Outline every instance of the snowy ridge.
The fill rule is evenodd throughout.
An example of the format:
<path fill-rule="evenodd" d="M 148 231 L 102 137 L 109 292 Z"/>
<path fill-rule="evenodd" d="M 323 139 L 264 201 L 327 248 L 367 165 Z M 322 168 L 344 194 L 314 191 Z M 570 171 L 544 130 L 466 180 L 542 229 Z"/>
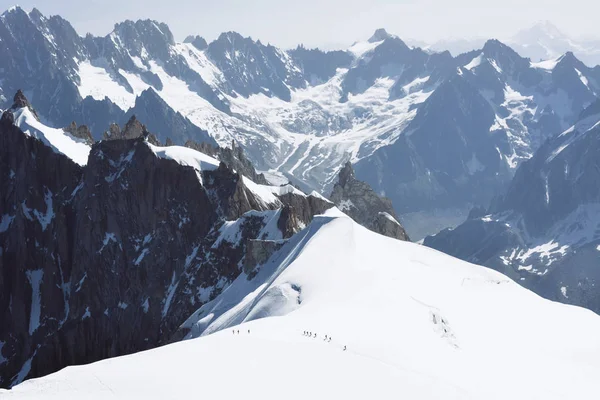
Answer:
<path fill-rule="evenodd" d="M 197 375 L 212 383 L 203 393 L 218 396 L 227 387 L 227 397 L 280 398 L 283 391 L 289 399 L 387 397 L 391 395 L 416 399 L 473 399 L 534 398 L 559 399 L 586 396 L 600 389 L 597 376 L 600 371 L 600 318 L 590 311 L 547 301 L 520 287 L 502 274 L 458 260 L 422 246 L 389 239 L 369 231 L 332 209 L 325 215 L 318 217 L 303 231 L 295 236 L 251 279 L 242 275 L 216 299 L 203 307 L 197 316 L 195 334 L 204 333 L 203 337 L 128 356 L 79 367 L 71 367 L 46 377 L 28 381 L 1 395 L 7 398 L 74 398 L 84 391 L 89 399 L 99 399 L 108 396 L 149 399 L 171 397 L 184 398 L 197 392 Z M 504 373 L 509 367 L 516 378 L 509 384 L 498 384 L 497 377 Z M 268 390 L 255 381 L 269 376 Z M 297 385 L 299 376 L 309 384 Z M 231 376 L 235 376 L 236 384 L 231 386 Z"/>
<path fill-rule="evenodd" d="M 87 145 L 83 139 L 76 138 L 63 130 L 49 127 L 40 122 L 27 107 L 16 109 L 14 113 L 15 121 L 15 126 L 19 127 L 24 133 L 37 139 L 43 142 L 50 147 L 56 152 L 64 154 L 76 163 L 80 165 L 86 165 L 91 147 Z"/>
<path fill-rule="evenodd" d="M 190 166 L 199 172 L 218 169 L 219 161 L 212 157 L 190 148 L 179 146 L 168 146 L 166 147 L 156 146 L 146 141 L 146 144 L 153 152 L 159 158 L 171 159 L 184 166 Z"/>

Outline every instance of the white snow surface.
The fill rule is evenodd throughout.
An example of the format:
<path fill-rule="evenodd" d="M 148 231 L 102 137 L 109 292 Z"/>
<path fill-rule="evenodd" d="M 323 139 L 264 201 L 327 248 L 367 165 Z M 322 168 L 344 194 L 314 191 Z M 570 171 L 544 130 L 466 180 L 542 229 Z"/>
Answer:
<path fill-rule="evenodd" d="M 219 160 L 193 149 L 181 146 L 170 146 L 164 147 L 156 146 L 148 142 L 146 143 L 156 156 L 160 158 L 171 159 L 184 166 L 189 166 L 195 169 L 201 183 L 202 181 L 200 173 L 203 171 L 208 171 L 217 169 L 219 165 Z"/>
<path fill-rule="evenodd" d="M 356 58 L 354 59 L 359 59 L 368 53 L 372 51 L 377 47 L 383 43 L 383 40 L 374 42 L 364 41 L 360 41 L 353 44 L 348 50 Z"/>
<path fill-rule="evenodd" d="M 480 65 L 482 61 L 483 57 L 483 54 L 479 54 L 479 55 L 471 60 L 468 64 L 464 66 L 465 69 L 470 70 Z"/>
<path fill-rule="evenodd" d="M 555 67 L 560 61 L 563 57 L 562 54 L 560 57 L 533 63 L 531 63 L 531 67 L 545 70 L 552 71 Z"/>
<path fill-rule="evenodd" d="M 70 399 L 158 399 L 191 397 L 261 399 L 373 399 L 396 398 L 419 399 L 542 399 L 593 398 L 600 389 L 600 317 L 587 309 L 546 301 L 497 272 L 459 260 L 422 246 L 394 240 L 366 230 L 333 208 L 287 242 L 251 281 L 243 274 L 217 298 L 204 306 L 186 324 L 205 336 L 132 355 L 106 360 L 85 366 L 69 367 L 41 379 L 33 379 L 0 394 L 1 398 Z M 318 337 L 307 337 L 303 331 L 315 332 Z"/>
<path fill-rule="evenodd" d="M 383 216 L 390 221 L 398 225 L 401 225 L 393 216 L 386 212 L 380 212 L 379 214 Z"/>
<path fill-rule="evenodd" d="M 80 85 L 77 87 L 82 98 L 90 96 L 94 99 L 100 101 L 107 97 L 120 108 L 125 111 L 134 106 L 136 97 L 136 93 L 129 91 L 116 80 L 116 76 L 111 76 L 106 67 L 107 64 L 105 60 L 101 59 L 96 61 L 96 66 L 87 60 L 80 63 L 78 72 L 80 79 Z"/>
<path fill-rule="evenodd" d="M 39 121 L 28 108 L 24 107 L 16 110 L 14 113 L 15 121 L 15 125 L 21 129 L 26 134 L 36 138 L 52 148 L 56 152 L 64 154 L 76 163 L 80 165 L 86 165 L 91 147 L 86 144 L 83 140 L 75 137 L 66 132 L 61 129 L 52 128 L 45 125 Z"/>

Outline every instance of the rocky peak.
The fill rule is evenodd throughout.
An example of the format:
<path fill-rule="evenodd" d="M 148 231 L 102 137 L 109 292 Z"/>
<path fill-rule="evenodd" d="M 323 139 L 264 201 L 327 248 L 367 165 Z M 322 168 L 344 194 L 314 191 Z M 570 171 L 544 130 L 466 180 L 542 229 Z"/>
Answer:
<path fill-rule="evenodd" d="M 355 180 L 355 175 L 354 170 L 350 161 L 347 161 L 340 171 L 338 177 L 338 182 L 342 187 L 346 187 L 350 181 Z"/>
<path fill-rule="evenodd" d="M 561 69 L 567 69 L 578 68 L 582 73 L 582 70 L 586 70 L 587 68 L 574 54 L 572 51 L 568 51 L 561 57 L 555 68 L 558 72 Z"/>
<path fill-rule="evenodd" d="M 62 130 L 66 132 L 77 138 L 82 139 L 89 145 L 92 145 L 94 142 L 94 140 L 90 130 L 86 125 L 77 126 L 77 125 L 74 121 Z"/>
<path fill-rule="evenodd" d="M 394 210 L 391 201 L 387 198 L 378 196 L 367 183 L 357 180 L 354 171 L 352 164 L 348 161 L 341 169 L 338 176 L 338 182 L 336 183 L 330 196 L 331 201 L 342 211 L 346 213 L 358 223 L 376 232 L 396 239 L 408 241 L 409 239 Z"/>
<path fill-rule="evenodd" d="M 19 89 L 16 93 L 14 97 L 14 102 L 12 108 L 15 109 L 29 107 L 27 108 L 31 107 L 31 106 L 28 100 L 22 91 L 22 90 Z"/>
<path fill-rule="evenodd" d="M 28 14 L 21 6 L 17 5 L 11 7 L 5 11 L 1 14 L 2 17 L 15 16 L 28 16 Z"/>
<path fill-rule="evenodd" d="M 125 126 L 121 134 L 123 139 L 131 139 L 138 138 L 144 136 L 144 133 L 147 132 L 146 127 L 137 119 L 134 114 L 128 121 Z"/>
<path fill-rule="evenodd" d="M 486 58 L 494 60 L 501 69 L 508 73 L 515 73 L 517 70 L 528 69 L 530 65 L 529 60 L 522 57 L 510 47 L 496 39 L 489 39 L 484 45 L 482 51 Z"/>
<path fill-rule="evenodd" d="M 245 97 L 255 94 L 262 93 L 269 97 L 276 96 L 286 101 L 291 101 L 290 87 L 300 88 L 306 86 L 306 81 L 302 75 L 301 71 L 290 63 L 288 54 L 272 46 L 266 46 L 249 37 L 245 38 L 235 32 L 227 32 L 221 34 L 218 39 L 210 43 L 206 51 L 213 62 L 217 65 L 229 82 L 235 92 Z"/>
<path fill-rule="evenodd" d="M 392 37 L 384 28 L 378 28 L 374 33 L 368 40 L 369 43 L 374 43 L 382 41 Z"/>
<path fill-rule="evenodd" d="M 161 23 L 157 21 L 147 19 L 145 20 L 138 20 L 134 22 L 130 20 L 127 20 L 121 23 L 115 24 L 114 33 L 118 34 L 120 38 L 126 41 L 133 40 L 155 40 L 160 38 L 166 43 L 171 45 L 175 44 L 174 37 L 168 26 L 164 23 Z"/>
<path fill-rule="evenodd" d="M 206 40 L 202 37 L 198 35 L 195 36 L 191 35 L 184 40 L 184 43 L 189 43 L 191 44 L 199 50 L 204 50 L 208 48 L 208 44 Z"/>
<path fill-rule="evenodd" d="M 21 90 L 19 89 L 16 93 L 14 97 L 14 101 L 12 106 L 11 108 L 13 111 L 22 108 L 28 108 L 37 120 L 39 121 L 40 119 L 37 113 L 33 107 L 31 105 L 29 101 Z"/>
<path fill-rule="evenodd" d="M 10 109 L 3 112 L 1 117 L 0 119 L 0 123 L 6 124 L 9 125 L 13 125 L 15 120 L 13 112 Z"/>
<path fill-rule="evenodd" d="M 149 132 L 144 124 L 139 121 L 135 115 L 132 115 L 122 130 L 117 124 L 113 123 L 109 126 L 109 131 L 105 132 L 103 136 L 104 140 L 133 139 L 142 138 L 146 139 L 151 143 L 157 146 L 161 146 L 160 142 L 154 134 Z"/>

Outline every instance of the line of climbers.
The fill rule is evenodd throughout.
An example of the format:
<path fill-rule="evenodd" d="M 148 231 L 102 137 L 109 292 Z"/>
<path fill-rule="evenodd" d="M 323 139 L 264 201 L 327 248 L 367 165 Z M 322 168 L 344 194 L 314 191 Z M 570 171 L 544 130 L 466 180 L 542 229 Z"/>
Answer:
<path fill-rule="evenodd" d="M 307 337 L 317 338 L 317 333 L 313 333 L 309 331 L 304 331 L 303 334 L 303 336 L 309 336 Z M 332 337 L 327 335 L 326 334 L 323 340 L 329 342 L 331 342 Z M 345 344 L 342 350 L 346 351 L 347 348 Z"/>

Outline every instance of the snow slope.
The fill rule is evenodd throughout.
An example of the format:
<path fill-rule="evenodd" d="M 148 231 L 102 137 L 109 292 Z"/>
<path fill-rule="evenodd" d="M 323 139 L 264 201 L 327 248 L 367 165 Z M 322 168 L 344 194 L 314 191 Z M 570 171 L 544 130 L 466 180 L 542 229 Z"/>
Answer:
<path fill-rule="evenodd" d="M 196 171 L 201 172 L 205 170 L 214 170 L 218 168 L 219 164 L 218 160 L 205 154 L 190 148 L 179 146 L 170 146 L 164 147 L 160 146 L 156 146 L 148 142 L 146 143 L 157 157 L 174 160 L 181 165 L 193 167 Z"/>
<path fill-rule="evenodd" d="M 322 398 L 501 399 L 546 399 L 589 398 L 600 390 L 600 340 L 600 317 L 588 310 L 546 301 L 492 270 L 466 263 L 422 246 L 389 239 L 366 230 L 336 210 L 331 210 L 288 241 L 252 279 L 241 276 L 217 298 L 203 307 L 185 324 L 205 336 L 137 354 L 103 361 L 88 366 L 70 367 L 44 378 L 27 381 L 8 392 L 0 392 L 3 398 L 67 399 L 84 397 L 88 399 L 115 398 L 140 399 L 186 398 L 193 395 L 211 398 L 280 398 L 293 399 Z M 317 333 L 317 337 L 308 338 L 303 331 Z"/>
<path fill-rule="evenodd" d="M 41 123 L 28 108 L 21 108 L 14 111 L 15 125 L 18 127 L 26 134 L 34 137 L 48 145 L 56 152 L 64 154 L 75 162 L 80 165 L 86 165 L 91 148 L 84 141 L 69 134 L 61 129 L 51 128 Z"/>

